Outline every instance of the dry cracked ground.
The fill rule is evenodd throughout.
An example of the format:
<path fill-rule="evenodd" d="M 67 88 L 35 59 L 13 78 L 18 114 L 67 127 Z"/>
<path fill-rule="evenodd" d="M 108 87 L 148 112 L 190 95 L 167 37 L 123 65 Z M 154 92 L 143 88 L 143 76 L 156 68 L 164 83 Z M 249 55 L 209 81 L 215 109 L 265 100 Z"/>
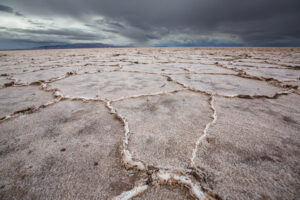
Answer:
<path fill-rule="evenodd" d="M 112 48 L 102 49 L 8 51 L 0 51 L 0 199 L 176 199 L 300 199 L 300 89 L 300 48 Z"/>

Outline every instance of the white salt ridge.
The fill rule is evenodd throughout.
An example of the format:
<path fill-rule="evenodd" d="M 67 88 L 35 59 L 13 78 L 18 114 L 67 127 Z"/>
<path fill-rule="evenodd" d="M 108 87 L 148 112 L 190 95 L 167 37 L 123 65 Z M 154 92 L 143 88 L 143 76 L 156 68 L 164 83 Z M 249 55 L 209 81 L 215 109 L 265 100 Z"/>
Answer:
<path fill-rule="evenodd" d="M 181 89 L 169 91 L 165 91 L 153 93 L 147 94 L 136 95 L 128 96 L 124 96 L 117 99 L 111 100 L 111 102 L 115 102 L 124 100 L 126 99 L 137 98 L 149 96 L 154 96 L 166 94 L 176 93 L 177 92 L 187 90 L 186 88 L 183 88 Z"/>
<path fill-rule="evenodd" d="M 281 90 L 283 91 L 276 92 L 272 95 L 260 94 L 255 93 L 253 94 L 235 94 L 231 95 L 229 94 L 221 94 L 217 92 L 206 91 L 201 89 L 198 89 L 190 86 L 184 83 L 173 79 L 173 81 L 182 86 L 186 89 L 191 91 L 204 93 L 204 94 L 212 96 L 220 96 L 230 98 L 238 98 L 242 95 L 245 95 L 251 98 L 260 97 L 274 98 L 279 95 L 287 95 L 292 93 L 296 90 L 293 89 L 287 90 Z"/>
<path fill-rule="evenodd" d="M 189 177 L 175 173 L 171 172 L 164 171 L 160 171 L 156 173 L 157 178 L 162 182 L 174 182 L 185 185 L 186 186 L 191 190 L 191 192 L 197 199 L 202 200 L 206 199 L 206 196 L 200 187 L 192 181 Z"/>
<path fill-rule="evenodd" d="M 119 114 L 113 106 L 112 107 L 109 100 L 106 104 L 106 106 L 110 109 L 111 113 L 115 114 L 123 121 L 125 134 L 123 140 L 122 158 L 124 163 L 127 168 L 136 168 L 140 170 L 145 170 L 146 168 L 146 167 L 142 162 L 138 161 L 134 161 L 131 154 L 128 150 L 128 141 L 130 134 L 129 136 L 130 131 L 129 130 L 129 126 L 127 120 Z"/>
<path fill-rule="evenodd" d="M 205 129 L 204 129 L 203 133 L 199 138 L 196 143 L 195 147 L 192 154 L 191 161 L 191 166 L 194 167 L 195 167 L 194 159 L 195 159 L 197 151 L 198 151 L 198 148 L 200 143 L 207 135 L 208 129 L 209 129 L 211 125 L 215 123 L 217 119 L 217 115 L 216 110 L 214 106 L 214 96 L 211 96 L 210 101 L 210 106 L 213 111 L 212 119 L 213 119 L 212 121 L 207 124 L 206 125 Z"/>
<path fill-rule="evenodd" d="M 132 190 L 121 193 L 120 195 L 112 199 L 115 200 L 128 200 L 133 198 L 142 193 L 146 190 L 147 190 L 148 186 L 149 185 L 139 185 L 141 186 L 137 186 L 132 189 Z"/>
<path fill-rule="evenodd" d="M 63 95 L 60 91 L 56 91 L 54 94 L 55 97 L 62 97 Z"/>
<path fill-rule="evenodd" d="M 41 87 L 42 89 L 46 89 L 47 88 L 47 84 L 43 83 L 42 82 Z"/>

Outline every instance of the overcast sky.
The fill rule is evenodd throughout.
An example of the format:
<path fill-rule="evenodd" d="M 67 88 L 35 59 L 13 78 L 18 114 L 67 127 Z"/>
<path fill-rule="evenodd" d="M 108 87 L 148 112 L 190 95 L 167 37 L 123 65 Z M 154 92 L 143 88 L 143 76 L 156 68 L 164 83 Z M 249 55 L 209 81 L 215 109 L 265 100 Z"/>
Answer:
<path fill-rule="evenodd" d="M 167 44 L 168 45 L 246 45 L 300 45 L 300 0 L 0 0 L 0 49 L 17 48 L 30 48 L 36 46 L 69 43 L 103 43 L 117 45 L 127 45 L 146 46 Z"/>

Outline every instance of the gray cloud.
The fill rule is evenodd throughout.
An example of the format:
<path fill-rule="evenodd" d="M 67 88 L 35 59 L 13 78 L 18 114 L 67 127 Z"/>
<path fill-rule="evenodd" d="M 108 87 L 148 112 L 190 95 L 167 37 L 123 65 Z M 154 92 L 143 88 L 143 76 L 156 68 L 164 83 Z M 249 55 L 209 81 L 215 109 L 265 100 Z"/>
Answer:
<path fill-rule="evenodd" d="M 124 29 L 125 28 L 124 25 L 123 25 L 120 23 L 116 21 L 109 19 L 99 19 L 95 21 L 98 25 L 104 26 L 108 26 L 116 28 Z"/>
<path fill-rule="evenodd" d="M 13 13 L 13 9 L 11 7 L 3 5 L 0 5 L 0 11 L 9 13 Z"/>
<path fill-rule="evenodd" d="M 12 0 L 9 5 L 13 13 L 14 8 L 24 13 L 36 18 L 43 17 L 52 17 L 71 18 L 96 31 L 118 36 L 127 39 L 128 43 L 139 44 L 168 43 L 169 41 L 176 42 L 176 38 L 186 37 L 177 42 L 191 41 L 198 44 L 209 41 L 213 43 L 234 43 L 234 41 L 227 41 L 226 38 L 236 38 L 236 43 L 247 45 L 258 45 L 281 44 L 300 45 L 300 28 L 298 25 L 300 17 L 300 0 L 251 0 L 247 1 L 235 0 L 191 0 L 187 1 L 177 0 L 153 0 L 149 1 L 133 0 L 126 1 L 120 0 L 53 0 L 49 1 L 45 0 L 30 0 L 22 1 Z M 46 24 L 44 32 L 39 30 L 39 34 L 44 35 L 52 34 L 59 35 L 69 34 L 73 39 L 80 38 L 75 32 L 69 31 L 64 28 L 61 31 L 49 29 Z M 98 37 L 88 34 L 83 36 L 88 40 L 90 38 L 91 42 Z M 209 38 L 210 35 L 222 35 L 224 38 L 211 37 L 205 41 L 198 38 Z M 37 34 L 35 29 L 32 31 L 27 31 L 28 34 Z M 0 7 L 0 10 L 8 10 L 10 9 Z"/>
<path fill-rule="evenodd" d="M 33 29 L 8 28 L 4 27 L 0 27 L 0 31 L 2 31 L 0 35 L 0 38 L 13 39 L 20 41 L 25 40 L 23 41 L 31 42 L 33 39 L 30 38 L 34 38 L 34 41 L 38 41 L 38 43 L 44 42 L 44 39 L 48 44 L 50 39 L 52 43 L 58 43 L 65 42 L 70 40 L 85 41 L 99 40 L 107 38 L 106 37 L 106 36 L 99 34 L 85 32 L 80 30 L 66 29 Z"/>
<path fill-rule="evenodd" d="M 17 11 L 15 13 L 14 9 L 8 6 L 4 5 L 0 5 L 0 12 L 3 12 L 15 14 L 17 16 L 23 17 L 25 16 L 21 13 Z"/>
<path fill-rule="evenodd" d="M 19 12 L 15 12 L 16 17 L 17 16 L 24 17 L 24 15 L 23 14 Z"/>

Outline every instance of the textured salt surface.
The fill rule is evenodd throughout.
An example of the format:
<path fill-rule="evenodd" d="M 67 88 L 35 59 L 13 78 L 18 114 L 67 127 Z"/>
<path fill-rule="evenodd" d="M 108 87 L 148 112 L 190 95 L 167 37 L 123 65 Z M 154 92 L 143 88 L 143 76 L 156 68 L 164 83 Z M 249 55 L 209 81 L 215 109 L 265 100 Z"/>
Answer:
<path fill-rule="evenodd" d="M 247 95 L 259 95 L 272 96 L 278 92 L 282 91 L 282 89 L 269 85 L 265 82 L 260 81 L 251 79 L 242 78 L 237 76 L 227 75 L 215 75 L 189 74 L 187 75 L 171 75 L 172 78 L 180 83 L 184 84 L 185 86 L 211 94 L 221 95 L 226 96 Z"/>
<path fill-rule="evenodd" d="M 299 85 L 300 48 L 127 48 L 115 49 L 90 49 L 27 51 L 2 51 L 0 58 L 0 199 L 206 199 L 297 199 L 300 195 L 300 156 L 300 131 L 300 90 L 295 88 Z"/>
<path fill-rule="evenodd" d="M 245 99 L 229 99 L 217 97 L 215 101 L 215 106 L 218 118 L 216 123 L 210 127 L 207 138 L 201 141 L 195 162 L 198 167 L 204 169 L 210 176 L 214 177 L 211 183 L 218 194 L 229 199 L 258 199 L 263 196 L 270 199 L 293 199 L 297 193 L 299 188 L 299 180 L 298 167 L 300 163 L 299 156 L 299 149 L 300 139 L 299 135 L 300 125 L 300 99 L 299 95 L 290 94 L 292 95 L 279 97 L 278 99 L 257 99 L 253 100 Z"/>
<path fill-rule="evenodd" d="M 108 99 L 112 100 L 120 97 L 137 95 L 146 94 L 153 92 L 166 91 L 171 91 L 175 90 L 180 89 L 180 86 L 166 80 L 166 78 L 158 75 L 135 73 L 131 72 L 104 72 L 97 74 L 87 74 L 75 76 L 70 77 L 50 84 L 51 87 L 59 89 L 64 95 L 72 97 L 85 97 L 89 98 L 98 97 L 102 99 Z M 74 87 L 74 83 L 76 83 L 76 87 Z"/>
<path fill-rule="evenodd" d="M 169 168 L 183 168 L 188 167 L 190 157 L 191 157 L 195 142 L 195 138 L 201 137 L 202 132 L 198 130 L 203 130 L 205 126 L 210 120 L 211 111 L 209 107 L 207 96 L 200 94 L 184 91 L 173 94 L 169 94 L 150 97 L 144 97 L 125 100 L 113 104 L 121 115 L 128 120 L 130 130 L 132 135 L 130 138 L 130 150 L 137 159 L 142 160 L 151 165 Z"/>
<path fill-rule="evenodd" d="M 1 101 L 0 108 L 0 118 L 7 116 L 16 112 L 19 112 L 28 108 L 37 108 L 40 106 L 51 102 L 53 99 L 51 94 L 40 90 L 38 86 L 28 86 L 26 87 L 10 87 L 4 88 L 0 90 L 0 97 Z"/>

